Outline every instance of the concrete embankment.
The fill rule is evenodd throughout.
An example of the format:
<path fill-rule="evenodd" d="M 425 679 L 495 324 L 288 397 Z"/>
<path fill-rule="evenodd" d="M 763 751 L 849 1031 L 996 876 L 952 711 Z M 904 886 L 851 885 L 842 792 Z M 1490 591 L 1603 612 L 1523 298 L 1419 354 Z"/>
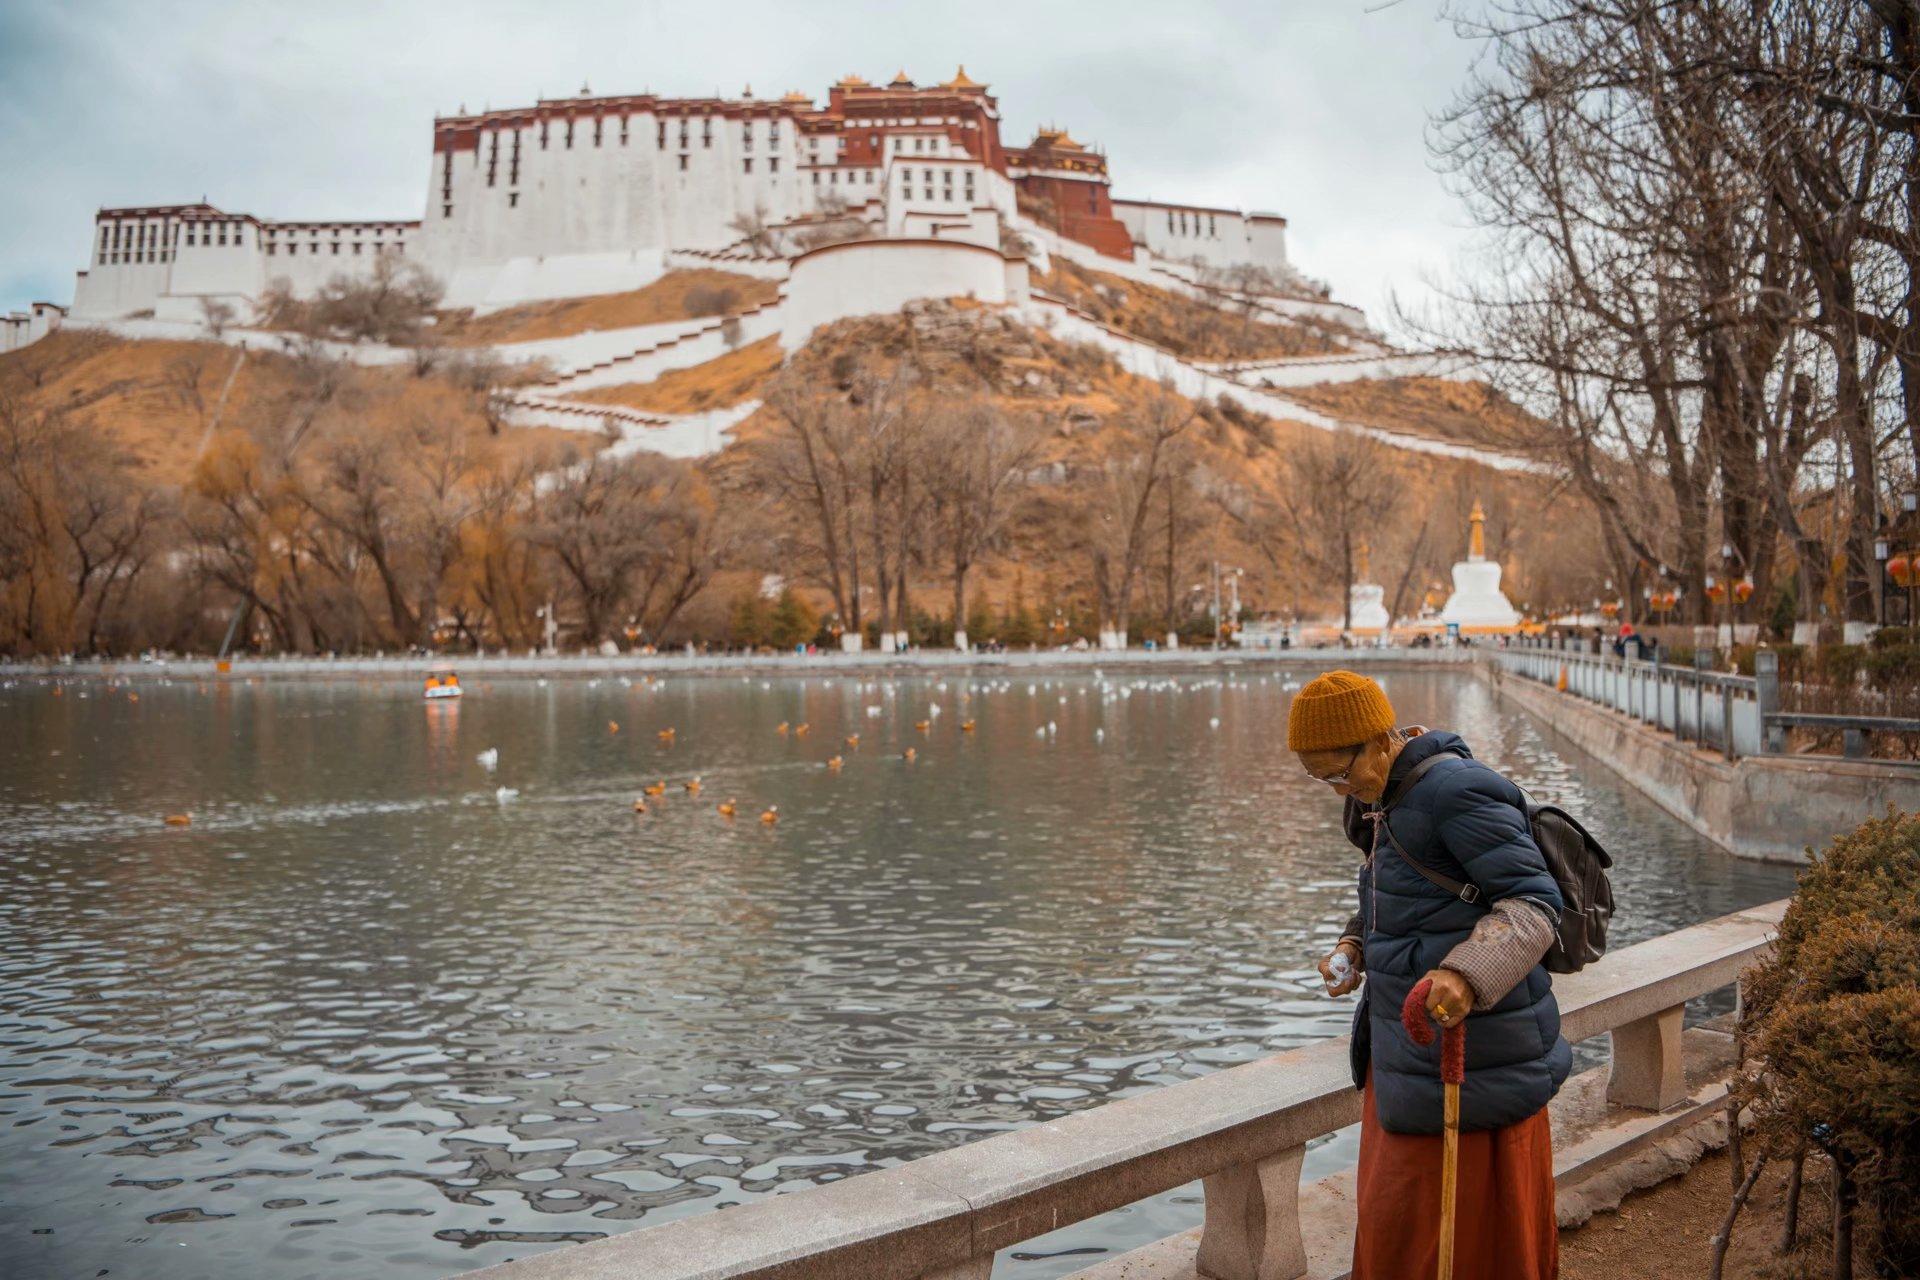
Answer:
<path fill-rule="evenodd" d="M 1373 671 L 1460 667 L 1471 661 L 1470 650 L 1366 649 L 1259 650 L 1187 648 L 1177 650 L 1050 650 L 992 653 L 921 650 L 899 653 L 570 655 L 528 655 L 234 659 L 224 673 L 211 658 L 178 658 L 165 661 L 95 661 L 68 663 L 0 663 L 0 677 L 27 678 L 319 679 L 362 678 L 420 679 L 432 672 L 452 669 L 467 677 L 759 676 L 764 678 L 823 675 L 878 677 L 921 675 L 1039 675 L 1092 673 L 1191 673 L 1215 668 L 1223 672 L 1293 672 L 1303 678 L 1339 666 Z"/>
<path fill-rule="evenodd" d="M 1484 663 L 1477 668 L 1499 697 L 1534 715 L 1549 732 L 1594 756 L 1680 820 L 1738 857 L 1803 863 L 1809 846 L 1818 848 L 1867 819 L 1884 813 L 1888 805 L 1920 811 L 1920 763 L 1823 757 L 1747 756 L 1734 762 L 1612 710 Z"/>

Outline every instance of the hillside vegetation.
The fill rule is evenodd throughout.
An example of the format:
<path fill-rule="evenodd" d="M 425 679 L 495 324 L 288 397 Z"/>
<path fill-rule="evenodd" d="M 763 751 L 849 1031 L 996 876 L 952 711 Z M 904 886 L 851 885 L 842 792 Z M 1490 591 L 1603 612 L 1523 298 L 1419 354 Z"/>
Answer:
<path fill-rule="evenodd" d="M 1521 453 L 1539 447 L 1543 425 L 1485 383 L 1434 377 L 1405 377 L 1316 384 L 1303 387 L 1287 387 L 1281 394 L 1344 421 L 1358 422 L 1392 431 Z"/>
<path fill-rule="evenodd" d="M 1035 282 L 1038 289 L 1062 298 L 1103 324 L 1187 358 L 1207 360 L 1249 359 L 1342 354 L 1352 349 L 1346 343 L 1353 335 L 1321 322 L 1280 322 L 1247 306 L 1216 306 L 1173 290 L 1152 286 L 1090 268 L 1064 258 L 1054 258 L 1050 272 Z"/>
<path fill-rule="evenodd" d="M 470 311 L 441 312 L 435 332 L 452 345 L 473 346 L 565 337 L 580 333 L 735 314 L 773 300 L 778 294 L 778 282 L 719 270 L 674 270 L 641 290 L 526 304 L 476 316 Z"/>
<path fill-rule="evenodd" d="M 529 645 L 542 633 L 537 606 L 556 600 L 565 644 L 761 641 L 757 587 L 770 573 L 791 587 L 783 627 L 894 629 L 937 643 L 961 620 L 976 639 L 1061 638 L 1123 629 L 1137 636 L 1207 625 L 1199 583 L 1217 562 L 1245 570 L 1241 596 L 1255 608 L 1303 614 L 1338 612 L 1346 583 L 1366 565 L 1406 613 L 1463 552 L 1465 510 L 1481 498 L 1517 601 L 1587 552 L 1593 534 L 1577 519 L 1545 519 L 1540 481 L 1459 460 L 1412 457 L 1366 438 L 1249 413 L 1230 401 L 1193 403 L 1122 370 L 1104 351 L 1026 328 L 1008 313 L 953 299 L 829 326 L 785 363 L 773 338 L 645 384 L 574 393 L 574 400 L 679 414 L 759 401 L 722 454 L 695 463 L 601 451 L 615 435 L 509 427 L 497 389 L 508 371 L 484 349 L 434 347 L 400 367 L 356 367 L 296 338 L 280 353 L 210 343 L 128 342 L 75 328 L 0 359 L 0 652 L 212 648 L 237 615 L 241 642 L 270 652 Z M 1367 410 L 1430 431 L 1459 432 L 1475 410 L 1447 384 L 1412 381 Z"/>

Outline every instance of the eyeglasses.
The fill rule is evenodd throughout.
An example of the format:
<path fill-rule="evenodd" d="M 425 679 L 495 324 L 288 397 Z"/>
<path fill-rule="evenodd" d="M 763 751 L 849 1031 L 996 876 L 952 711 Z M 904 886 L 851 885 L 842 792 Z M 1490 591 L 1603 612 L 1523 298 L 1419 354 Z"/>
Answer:
<path fill-rule="evenodd" d="M 1337 773 L 1329 775 L 1320 775 L 1309 772 L 1308 776 L 1314 780 L 1333 786 L 1344 785 L 1368 744 L 1362 743 L 1353 750 L 1345 767 Z"/>

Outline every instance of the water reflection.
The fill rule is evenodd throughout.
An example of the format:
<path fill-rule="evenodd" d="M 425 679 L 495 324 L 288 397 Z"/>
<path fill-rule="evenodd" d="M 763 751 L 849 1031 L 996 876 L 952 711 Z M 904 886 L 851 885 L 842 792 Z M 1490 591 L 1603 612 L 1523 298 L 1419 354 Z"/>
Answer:
<path fill-rule="evenodd" d="M 1283 751 L 1288 684 L 1255 673 L 1215 679 L 472 681 L 464 703 L 424 708 L 413 687 L 374 683 L 143 686 L 138 703 L 100 686 L 0 690 L 0 994 L 0 1247 L 35 1274 L 439 1274 L 848 1175 L 1344 1032 L 1349 1011 L 1321 997 L 1312 964 L 1350 910 L 1353 864 L 1332 804 Z M 1387 678 L 1403 719 L 1458 727 L 1487 758 L 1580 813 L 1619 856 L 1622 942 L 1780 894 L 1790 874 L 1725 858 L 1588 762 L 1570 760 L 1462 675 L 1412 672 Z M 1085 1239 L 1036 1243 L 1000 1271 L 1035 1278 L 1087 1264 L 1073 1249 L 1124 1247 L 1198 1221 L 1189 1192 L 1108 1219 Z M 643 817 L 630 804 L 642 784 L 670 784 Z M 165 829 L 160 815 L 183 809 L 195 825 Z M 740 820 L 714 811 L 727 795 L 740 797 Z M 497 774 L 474 758 L 497 746 Z M 751 818 L 777 803 L 778 827 Z"/>

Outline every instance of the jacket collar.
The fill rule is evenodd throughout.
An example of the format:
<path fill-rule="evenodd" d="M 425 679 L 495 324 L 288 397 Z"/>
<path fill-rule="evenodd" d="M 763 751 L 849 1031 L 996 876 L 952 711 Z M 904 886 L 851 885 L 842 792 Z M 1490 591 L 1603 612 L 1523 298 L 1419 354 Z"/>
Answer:
<path fill-rule="evenodd" d="M 1431 730 L 1418 726 L 1412 726 L 1406 731 L 1414 735 L 1402 748 L 1389 771 L 1386 794 L 1391 795 L 1395 788 L 1410 770 L 1431 756 L 1449 751 L 1464 758 L 1472 758 L 1470 750 L 1461 735 L 1448 730 Z"/>

